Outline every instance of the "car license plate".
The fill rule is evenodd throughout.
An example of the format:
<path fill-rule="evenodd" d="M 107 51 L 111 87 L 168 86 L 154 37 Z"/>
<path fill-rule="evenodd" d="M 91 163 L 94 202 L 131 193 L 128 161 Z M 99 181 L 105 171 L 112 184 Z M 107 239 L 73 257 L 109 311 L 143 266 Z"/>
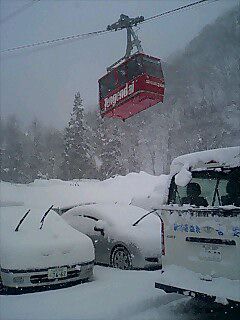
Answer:
<path fill-rule="evenodd" d="M 222 255 L 220 250 L 218 246 L 212 245 L 214 246 L 209 245 L 205 245 L 204 244 L 203 249 L 201 253 L 201 256 L 204 260 L 209 261 L 216 261 L 218 262 L 222 260 Z"/>
<path fill-rule="evenodd" d="M 67 277 L 67 267 L 60 267 L 58 268 L 54 268 L 48 269 L 48 279 L 57 279 Z"/>

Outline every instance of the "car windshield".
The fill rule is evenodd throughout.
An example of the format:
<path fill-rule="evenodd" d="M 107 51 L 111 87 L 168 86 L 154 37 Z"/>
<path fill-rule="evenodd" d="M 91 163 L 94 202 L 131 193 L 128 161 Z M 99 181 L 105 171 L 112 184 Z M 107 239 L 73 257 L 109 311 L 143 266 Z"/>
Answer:
<path fill-rule="evenodd" d="M 238 167 L 234 169 L 226 169 L 198 171 L 192 171 L 192 178 L 189 184 L 185 187 L 177 186 L 174 179 L 172 180 L 170 196 L 169 203 L 172 203 L 182 205 L 188 204 L 197 206 L 198 207 L 203 206 L 205 207 L 210 206 L 219 207 L 217 206 L 233 205 L 239 207 L 240 205 L 240 171 Z"/>

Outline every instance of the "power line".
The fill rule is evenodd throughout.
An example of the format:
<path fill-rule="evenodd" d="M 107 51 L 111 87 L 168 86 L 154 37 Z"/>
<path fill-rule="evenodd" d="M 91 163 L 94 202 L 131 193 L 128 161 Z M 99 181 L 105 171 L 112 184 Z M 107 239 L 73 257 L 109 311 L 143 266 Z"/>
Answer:
<path fill-rule="evenodd" d="M 29 44 L 1 50 L 0 53 L 5 53 L 34 47 L 54 44 L 58 42 L 62 42 L 72 40 L 77 40 L 75 39 L 82 40 L 91 37 L 98 36 L 106 33 L 113 32 L 113 30 L 109 30 L 106 29 L 82 34 L 78 34 L 65 37 L 61 37 L 56 39 L 50 40 L 41 41 Z M 202 3 L 206 3 L 210 1 L 220 1 L 218 0 L 200 0 L 171 10 L 170 10 L 156 15 L 145 19 L 142 23 L 151 21 L 151 20 L 159 18 L 165 15 L 191 7 Z M 36 0 L 33 2 L 39 1 L 41 0 Z"/>
<path fill-rule="evenodd" d="M 27 3 L 11 13 L 3 18 L 3 19 L 0 20 L 0 24 L 2 24 L 6 22 L 16 16 L 21 13 L 26 9 L 30 7 L 34 4 L 40 1 L 41 0 L 32 0 L 31 2 Z"/>

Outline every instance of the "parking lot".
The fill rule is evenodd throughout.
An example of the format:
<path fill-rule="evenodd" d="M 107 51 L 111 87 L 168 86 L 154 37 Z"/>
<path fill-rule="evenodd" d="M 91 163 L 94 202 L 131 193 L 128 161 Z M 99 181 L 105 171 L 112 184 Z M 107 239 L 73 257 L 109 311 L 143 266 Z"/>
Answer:
<path fill-rule="evenodd" d="M 94 281 L 62 289 L 17 295 L 0 295 L 0 320 L 7 320 L 94 320 L 195 320 L 233 320 L 238 319 L 239 309 L 231 310 L 224 306 L 207 305 L 176 294 L 166 294 L 162 291 L 155 289 L 154 284 L 159 279 L 160 271 L 128 271 L 99 266 L 94 266 Z M 55 181 L 37 181 L 30 185 L 22 185 L 2 184 L 1 192 L 4 201 L 24 202 L 25 206 L 32 208 L 33 213 L 38 208 L 46 208 L 53 204 L 57 205 L 61 199 L 63 205 L 80 201 L 93 201 L 94 197 L 99 201 L 106 201 L 110 194 L 112 200 L 128 203 L 133 196 L 143 193 L 149 194 L 158 182 L 156 177 L 137 175 L 130 175 L 124 178 L 118 178 L 103 182 L 89 181 L 80 182 L 76 185 L 67 182 Z M 127 184 L 129 189 L 123 188 Z"/>

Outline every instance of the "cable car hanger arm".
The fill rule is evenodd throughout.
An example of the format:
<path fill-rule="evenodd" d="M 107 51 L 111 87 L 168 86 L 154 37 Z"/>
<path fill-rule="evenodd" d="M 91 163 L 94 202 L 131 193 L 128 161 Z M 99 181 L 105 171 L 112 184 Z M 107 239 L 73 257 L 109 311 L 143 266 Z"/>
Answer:
<path fill-rule="evenodd" d="M 117 31 L 118 30 L 127 29 L 127 44 L 126 51 L 125 55 L 109 67 L 107 68 L 107 72 L 109 72 L 117 65 L 121 62 L 129 58 L 134 47 L 134 45 L 137 49 L 137 52 L 141 53 L 143 50 L 141 44 L 141 43 L 133 29 L 133 26 L 135 26 L 140 23 L 144 21 L 144 17 L 142 16 L 134 18 L 129 18 L 127 15 L 121 14 L 119 20 L 111 25 L 108 25 L 107 28 L 108 31 L 113 30 Z"/>

